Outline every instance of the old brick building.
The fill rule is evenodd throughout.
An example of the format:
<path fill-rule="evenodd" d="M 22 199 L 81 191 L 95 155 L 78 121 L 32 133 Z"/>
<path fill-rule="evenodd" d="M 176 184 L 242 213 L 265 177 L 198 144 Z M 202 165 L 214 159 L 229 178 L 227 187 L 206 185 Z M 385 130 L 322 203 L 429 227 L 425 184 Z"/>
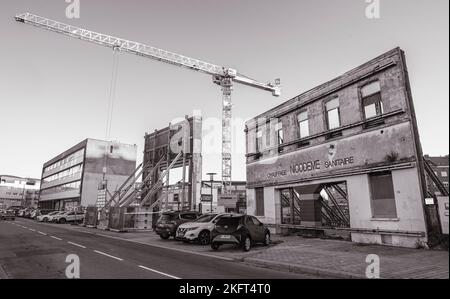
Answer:
<path fill-rule="evenodd" d="M 348 231 L 354 242 L 385 244 L 399 246 L 414 247 L 427 241 L 427 229 L 423 205 L 425 191 L 422 154 L 404 54 L 401 49 L 396 48 L 352 70 L 337 78 L 304 93 L 246 122 L 247 154 L 247 212 L 259 217 L 279 232 L 287 230 L 312 230 L 326 233 L 331 230 Z"/>

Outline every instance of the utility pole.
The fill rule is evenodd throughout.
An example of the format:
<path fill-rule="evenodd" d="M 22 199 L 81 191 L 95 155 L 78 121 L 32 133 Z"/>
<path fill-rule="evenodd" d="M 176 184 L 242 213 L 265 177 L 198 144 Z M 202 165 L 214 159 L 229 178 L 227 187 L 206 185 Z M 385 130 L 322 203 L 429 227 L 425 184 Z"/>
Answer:
<path fill-rule="evenodd" d="M 214 176 L 218 174 L 216 173 L 208 173 L 206 174 L 210 176 L 211 192 L 211 196 L 210 209 L 210 213 L 212 213 L 213 207 L 213 190 Z"/>

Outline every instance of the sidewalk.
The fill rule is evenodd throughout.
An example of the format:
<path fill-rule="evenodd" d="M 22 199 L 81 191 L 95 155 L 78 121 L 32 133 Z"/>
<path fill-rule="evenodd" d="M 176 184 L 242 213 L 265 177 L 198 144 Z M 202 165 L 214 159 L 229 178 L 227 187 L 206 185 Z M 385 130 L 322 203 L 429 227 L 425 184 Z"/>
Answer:
<path fill-rule="evenodd" d="M 332 278 L 366 278 L 365 273 L 367 265 L 366 258 L 368 254 L 377 254 L 380 259 L 380 277 L 385 279 L 392 278 L 407 278 L 419 279 L 430 278 L 449 279 L 449 251 L 400 248 L 375 245 L 358 244 L 346 241 L 303 238 L 298 236 L 272 236 L 273 244 L 268 247 L 260 246 L 254 246 L 250 252 L 244 252 L 239 248 L 231 246 L 222 246 L 219 251 L 214 251 L 208 246 L 202 246 L 195 244 L 188 244 L 173 240 L 162 240 L 154 232 L 140 232 L 120 233 L 76 226 L 65 225 L 70 229 L 112 238 L 180 251 L 233 261 L 242 262 L 263 267 L 308 274 L 319 275 Z"/>
<path fill-rule="evenodd" d="M 365 260 L 368 254 L 377 254 L 380 259 L 380 278 L 422 279 L 429 278 L 449 279 L 449 251 L 399 248 L 376 245 L 357 244 L 345 241 L 310 239 L 294 236 L 278 237 L 283 239 L 283 243 L 268 249 L 244 260 L 246 262 L 263 266 L 298 272 L 343 278 L 366 278 L 365 273 L 368 264 Z"/>

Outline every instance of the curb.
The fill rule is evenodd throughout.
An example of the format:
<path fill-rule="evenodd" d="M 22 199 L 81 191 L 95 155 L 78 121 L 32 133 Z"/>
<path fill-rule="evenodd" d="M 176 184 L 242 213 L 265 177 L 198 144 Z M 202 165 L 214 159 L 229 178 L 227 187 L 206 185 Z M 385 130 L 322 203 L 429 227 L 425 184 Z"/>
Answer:
<path fill-rule="evenodd" d="M 301 274 L 307 274 L 319 276 L 324 276 L 324 278 L 330 278 L 353 279 L 366 279 L 366 277 L 362 275 L 359 275 L 342 271 L 338 271 L 329 269 L 324 269 L 307 266 L 297 265 L 286 263 L 271 261 L 264 260 L 256 258 L 244 258 L 242 262 L 252 265 L 270 269 L 287 271 L 296 273 Z"/>

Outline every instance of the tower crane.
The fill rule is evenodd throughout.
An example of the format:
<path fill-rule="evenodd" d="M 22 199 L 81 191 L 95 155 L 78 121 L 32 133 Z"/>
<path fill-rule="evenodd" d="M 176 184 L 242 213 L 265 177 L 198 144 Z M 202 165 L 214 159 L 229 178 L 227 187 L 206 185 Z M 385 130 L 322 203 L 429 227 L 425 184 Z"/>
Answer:
<path fill-rule="evenodd" d="M 264 83 L 260 82 L 238 73 L 236 69 L 221 66 L 168 51 L 140 43 L 84 29 L 56 21 L 30 13 L 23 13 L 15 16 L 16 21 L 35 26 L 44 29 L 111 48 L 116 51 L 121 51 L 167 63 L 180 67 L 189 69 L 211 75 L 214 83 L 221 86 L 223 96 L 222 101 L 222 179 L 224 190 L 228 194 L 231 184 L 231 134 L 232 106 L 231 95 L 234 82 L 263 90 L 271 92 L 273 96 L 280 96 L 281 92 L 279 78 L 273 83 Z"/>

